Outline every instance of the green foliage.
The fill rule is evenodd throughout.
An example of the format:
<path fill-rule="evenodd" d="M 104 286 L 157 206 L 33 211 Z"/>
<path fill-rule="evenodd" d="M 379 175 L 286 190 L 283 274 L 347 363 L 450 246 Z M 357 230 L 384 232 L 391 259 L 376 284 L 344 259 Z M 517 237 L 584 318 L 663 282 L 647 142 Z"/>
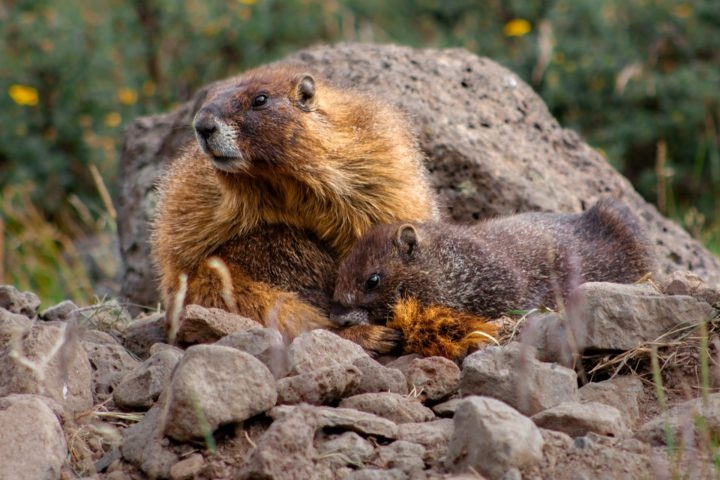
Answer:
<path fill-rule="evenodd" d="M 577 129 L 632 181 L 644 196 L 681 221 L 712 248 L 720 252 L 720 203 L 720 108 L 720 3 L 715 0 L 511 0 L 507 1 L 449 0 L 246 0 L 211 2 L 200 0 L 117 0 L 85 1 L 13 0 L 0 5 L 0 130 L 0 190 L 10 187 L 22 190 L 61 234 L 75 237 L 78 223 L 85 234 L 94 234 L 92 222 L 78 222 L 70 197 L 86 205 L 96 218 L 106 213 L 88 166 L 95 165 L 113 190 L 122 127 L 137 116 L 164 111 L 189 97 L 200 86 L 313 44 L 343 41 L 393 42 L 421 47 L 462 47 L 496 60 L 520 74 L 540 93 L 562 125 Z"/>

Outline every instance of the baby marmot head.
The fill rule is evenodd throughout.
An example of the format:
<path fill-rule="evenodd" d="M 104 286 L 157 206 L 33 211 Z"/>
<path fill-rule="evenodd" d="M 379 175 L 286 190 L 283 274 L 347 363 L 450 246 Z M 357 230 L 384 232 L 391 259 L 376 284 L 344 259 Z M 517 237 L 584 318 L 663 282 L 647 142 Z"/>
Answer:
<path fill-rule="evenodd" d="M 391 315 L 395 304 L 401 299 L 416 294 L 424 280 L 422 269 L 417 267 L 422 247 L 416 228 L 409 224 L 377 225 L 359 239 L 349 254 L 340 265 L 333 300 L 331 318 L 337 324 L 342 326 L 360 323 L 377 323 L 384 324 Z"/>
<path fill-rule="evenodd" d="M 219 84 L 210 90 L 204 103 L 195 116 L 192 125 L 200 148 L 211 160 L 215 168 L 228 173 L 245 172 L 249 170 L 287 166 L 292 160 L 292 150 L 302 148 L 304 133 L 303 116 L 316 110 L 318 84 L 315 76 L 299 68 L 286 65 L 271 65 L 250 71 L 232 80 Z"/>

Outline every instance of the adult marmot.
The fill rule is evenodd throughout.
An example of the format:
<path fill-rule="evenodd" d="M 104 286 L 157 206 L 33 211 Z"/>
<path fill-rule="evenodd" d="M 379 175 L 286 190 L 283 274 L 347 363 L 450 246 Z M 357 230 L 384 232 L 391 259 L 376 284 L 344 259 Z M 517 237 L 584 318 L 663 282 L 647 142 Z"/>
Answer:
<path fill-rule="evenodd" d="M 397 222 L 420 222 L 436 219 L 439 213 L 423 167 L 423 157 L 403 117 L 388 103 L 359 92 L 334 86 L 306 69 L 284 63 L 257 68 L 211 89 L 193 121 L 197 142 L 169 166 L 160 183 L 160 199 L 152 237 L 153 254 L 159 272 L 168 320 L 178 314 L 175 302 L 181 287 L 181 274 L 187 274 L 187 291 L 183 302 L 231 310 L 277 328 L 290 337 L 310 328 L 329 327 L 328 310 L 339 259 L 347 253 L 355 241 L 374 224 Z M 360 326 L 341 331 L 343 336 L 355 340 L 369 350 L 385 351 L 397 340 L 395 331 L 379 326 Z M 218 257 L 228 269 L 215 269 L 208 259 Z"/>
<path fill-rule="evenodd" d="M 383 324 L 392 317 L 393 309 L 402 299 L 415 299 L 423 308 L 439 305 L 487 318 L 495 318 L 512 310 L 521 310 L 542 306 L 553 307 L 580 283 L 591 281 L 630 283 L 655 270 L 651 247 L 637 220 L 625 205 L 604 197 L 583 214 L 527 213 L 487 220 L 472 226 L 453 225 L 441 223 L 399 224 L 376 226 L 360 239 L 340 266 L 334 298 L 334 322 L 340 325 Z"/>

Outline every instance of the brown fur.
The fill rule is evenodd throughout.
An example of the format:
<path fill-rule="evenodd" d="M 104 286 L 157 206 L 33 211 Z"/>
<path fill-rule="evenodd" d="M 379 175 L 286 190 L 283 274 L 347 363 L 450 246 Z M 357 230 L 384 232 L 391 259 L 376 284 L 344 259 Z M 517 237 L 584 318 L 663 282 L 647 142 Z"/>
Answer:
<path fill-rule="evenodd" d="M 328 327 L 327 310 L 333 287 L 338 260 L 365 231 L 375 224 L 402 221 L 426 221 L 437 217 L 437 208 L 427 182 L 417 144 L 401 116 L 394 109 L 366 95 L 333 86 L 299 68 L 278 64 L 256 69 L 211 90 L 193 122 L 198 142 L 189 146 L 185 154 L 170 165 L 161 182 L 158 212 L 153 229 L 152 244 L 168 318 L 173 317 L 173 300 L 178 291 L 180 274 L 188 274 L 188 289 L 185 303 L 230 309 L 222 297 L 222 283 L 217 273 L 206 265 L 207 258 L 218 256 L 229 268 L 237 311 L 268 325 L 275 325 L 290 337 L 310 328 Z M 368 347 L 372 350 L 376 336 L 395 336 L 390 330 L 361 328 L 348 330 L 347 336 L 373 331 Z"/>
<path fill-rule="evenodd" d="M 485 318 L 439 305 L 422 306 L 416 298 L 401 299 L 394 305 L 392 319 L 386 324 L 390 328 L 396 329 L 403 333 L 403 354 L 416 353 L 425 356 L 441 356 L 454 360 L 460 360 L 483 344 L 491 343 L 498 332 L 498 327 L 490 323 Z"/>
<path fill-rule="evenodd" d="M 554 307 L 578 284 L 589 281 L 633 282 L 655 269 L 651 248 L 636 219 L 626 207 L 610 199 L 603 199 L 583 214 L 529 213 L 488 220 L 474 226 L 464 226 L 434 223 L 411 225 L 392 224 L 375 227 L 360 239 L 340 267 L 334 297 L 335 323 L 346 325 L 369 323 L 384 324 L 391 317 L 393 308 L 401 299 L 416 298 L 422 306 L 443 305 L 459 311 L 494 318 L 512 310 L 521 310 L 542 306 Z"/>

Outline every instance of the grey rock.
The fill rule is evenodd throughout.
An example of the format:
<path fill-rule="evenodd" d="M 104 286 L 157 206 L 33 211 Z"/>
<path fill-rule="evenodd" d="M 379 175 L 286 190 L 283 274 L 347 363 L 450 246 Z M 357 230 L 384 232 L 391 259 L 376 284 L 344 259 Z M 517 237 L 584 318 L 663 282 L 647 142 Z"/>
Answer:
<path fill-rule="evenodd" d="M 345 408 L 350 408 L 374 414 L 388 419 L 398 424 L 405 423 L 412 423 L 429 421 L 435 418 L 433 411 L 422 405 L 420 401 L 399 394 L 386 392 L 379 393 L 370 393 L 360 394 L 344 399 L 340 402 L 339 406 Z"/>
<path fill-rule="evenodd" d="M 123 331 L 132 322 L 132 318 L 126 308 L 116 300 L 109 300 L 92 305 L 78 308 L 72 311 L 69 319 L 74 321 L 81 325 L 90 329 L 96 329 L 106 331 Z"/>
<path fill-rule="evenodd" d="M 164 313 L 157 313 L 149 316 L 133 320 L 125 329 L 123 333 L 123 343 L 127 349 L 141 359 L 146 359 L 151 355 L 150 350 L 152 346 L 158 343 L 165 342 L 167 338 L 164 325 L 165 323 L 165 317 Z"/>
<path fill-rule="evenodd" d="M 372 461 L 377 466 L 384 469 L 398 469 L 406 473 L 412 478 L 416 478 L 425 468 L 424 458 L 426 451 L 425 447 L 419 444 L 402 440 L 398 440 L 386 446 L 381 446 L 376 450 L 376 454 Z"/>
<path fill-rule="evenodd" d="M 0 397 L 14 393 L 40 394 L 53 398 L 70 413 L 78 413 L 89 409 L 93 404 L 91 370 L 87 354 L 78 341 L 79 334 L 76 327 L 69 323 L 39 323 L 22 325 L 16 318 L 3 315 L 2 334 L 8 340 L 0 348 Z"/>
<path fill-rule="evenodd" d="M 584 327 L 578 330 L 577 342 L 580 349 L 619 350 L 629 350 L 644 343 L 654 341 L 679 326 L 696 324 L 711 318 L 713 311 L 710 305 L 689 296 L 677 295 L 669 296 L 658 292 L 648 285 L 624 285 L 601 282 L 591 282 L 580 285 L 572 294 L 571 305 L 568 306 L 568 314 L 573 322 Z"/>
<path fill-rule="evenodd" d="M 18 339 L 30 331 L 35 322 L 23 315 L 13 313 L 0 307 L 0 354 L 6 349 L 11 347 L 10 343 L 11 339 Z"/>
<path fill-rule="evenodd" d="M 86 329 L 81 332 L 80 339 L 84 346 L 86 343 L 95 344 L 120 345 L 120 343 L 114 336 L 107 332 L 95 329 Z"/>
<path fill-rule="evenodd" d="M 384 366 L 368 356 L 364 356 L 353 361 L 353 365 L 360 369 L 361 373 L 361 377 L 356 387 L 347 393 L 349 396 L 363 393 L 384 392 L 391 392 L 406 395 L 408 391 L 407 381 L 405 375 L 398 369 Z"/>
<path fill-rule="evenodd" d="M 544 441 L 539 430 L 532 421 L 501 401 L 487 397 L 469 397 L 458 407 L 454 419 L 455 429 L 449 444 L 445 464 L 447 468 L 455 472 L 462 472 L 473 469 L 491 478 L 499 478 L 510 468 L 515 467 L 520 468 L 527 467 L 539 462 L 543 456 Z"/>
<path fill-rule="evenodd" d="M 707 303 L 717 309 L 720 309 L 720 288 L 713 288 L 707 285 L 705 281 L 693 272 L 679 270 L 672 272 L 660 282 L 660 290 L 667 295 L 682 295 L 691 296 L 699 300 Z"/>
<path fill-rule="evenodd" d="M 352 466 L 356 468 L 362 468 L 367 460 L 374 452 L 374 447 L 372 443 L 354 432 L 343 432 L 342 434 L 328 436 L 317 440 L 317 449 L 319 453 L 319 462 L 321 467 L 326 467 L 331 471 L 335 471 L 340 468 L 347 466 Z"/>
<path fill-rule="evenodd" d="M 358 368 L 350 364 L 333 365 L 302 374 L 284 378 L 277 381 L 278 404 L 293 404 L 306 403 L 316 405 L 330 404 L 346 396 L 348 391 L 352 389 L 358 384 L 361 374 Z"/>
<path fill-rule="evenodd" d="M 420 423 L 406 423 L 398 425 L 398 433 L 397 438 L 419 444 L 424 446 L 426 450 L 424 461 L 429 465 L 438 465 L 447 452 L 449 441 L 454 431 L 454 421 L 451 419 L 441 419 L 433 421 Z"/>
<path fill-rule="evenodd" d="M 577 400 L 577 376 L 573 370 L 554 364 L 541 362 L 536 359 L 534 347 L 513 342 L 503 347 L 491 346 L 474 353 L 466 358 L 463 364 L 460 389 L 462 396 L 473 395 L 483 395 L 499 399 L 527 415 L 531 415 L 564 402 Z"/>
<path fill-rule="evenodd" d="M 462 49 L 420 50 L 390 45 L 343 44 L 303 50 L 287 59 L 306 65 L 340 83 L 359 86 L 379 98 L 389 98 L 410 115 L 419 134 L 420 146 L 427 155 L 433 181 L 450 218 L 464 222 L 515 212 L 534 211 L 580 211 L 605 194 L 621 198 L 643 222 L 656 249 L 662 270 L 666 272 L 688 267 L 712 284 L 720 283 L 720 261 L 674 223 L 664 217 L 634 191 L 631 185 L 597 152 L 572 131 L 561 128 L 536 93 L 514 74 L 491 60 L 478 57 Z M 137 119 L 127 127 L 124 137 L 120 165 L 117 202 L 120 248 L 125 268 L 123 295 L 142 305 L 156 305 L 158 297 L 149 249 L 149 221 L 152 217 L 156 195 L 155 182 L 161 166 L 170 162 L 194 136 L 186 127 L 208 91 L 204 88 L 172 113 Z"/>
<path fill-rule="evenodd" d="M 314 436 L 318 421 L 314 407 L 296 407 L 281 418 L 275 421 L 259 440 L 256 447 L 251 451 L 236 477 L 238 480 L 259 478 L 268 479 L 296 479 L 301 480 L 313 478 L 314 465 L 318 455 L 317 451 L 313 445 Z"/>
<path fill-rule="evenodd" d="M 360 358 L 369 356 L 358 344 L 344 339 L 327 330 L 316 329 L 302 334 L 294 339 L 288 348 L 288 359 L 291 373 L 305 373 L 332 365 L 351 363 Z"/>
<path fill-rule="evenodd" d="M 459 404 L 463 401 L 462 398 L 454 398 L 447 401 L 433 406 L 432 409 L 435 414 L 440 417 L 452 417 L 454 414 Z"/>
<path fill-rule="evenodd" d="M 250 354 L 228 347 L 212 345 L 197 345 L 189 348 L 174 370 L 168 389 L 167 421 L 165 427 L 165 434 L 180 441 L 202 438 L 209 428 L 212 432 L 220 425 L 233 422 L 241 422 L 272 407 L 276 403 L 277 393 L 274 378 L 265 365 Z"/>
<path fill-rule="evenodd" d="M 38 296 L 31 292 L 21 292 L 11 285 L 0 285 L 0 308 L 4 309 L 12 313 L 23 315 L 29 318 L 34 318 L 41 302 Z"/>
<path fill-rule="evenodd" d="M 79 307 L 71 300 L 65 300 L 55 305 L 50 307 L 42 311 L 39 315 L 40 318 L 45 321 L 65 321 L 71 317 L 71 313 Z"/>
<path fill-rule="evenodd" d="M 619 410 L 622 414 L 626 424 L 630 427 L 634 427 L 638 421 L 640 416 L 640 411 L 639 402 L 643 394 L 643 384 L 641 378 L 634 376 L 618 376 L 618 377 L 600 382 L 591 382 L 581 387 L 578 392 L 578 396 L 581 403 L 596 402 L 612 406 Z"/>
<path fill-rule="evenodd" d="M 84 340 L 82 344 L 87 354 L 92 371 L 92 390 L 95 403 L 100 403 L 111 397 L 117 385 L 123 378 L 127 374 L 139 366 L 140 362 L 133 357 L 126 351 L 124 347 L 116 343 L 92 343 Z"/>
<path fill-rule="evenodd" d="M 417 359 L 424 358 L 424 357 L 418 354 L 407 354 L 391 360 L 384 363 L 385 367 L 390 368 L 396 369 L 401 371 L 405 376 L 409 367 L 412 362 Z"/>
<path fill-rule="evenodd" d="M 621 413 L 617 408 L 596 402 L 581 403 L 571 402 L 565 402 L 531 416 L 532 420 L 540 427 L 565 433 L 572 437 L 584 436 L 591 431 L 606 436 L 621 437 L 630 435 L 630 431 L 623 418 Z"/>
<path fill-rule="evenodd" d="M 126 374 L 116 386 L 113 392 L 113 398 L 115 403 L 119 408 L 127 410 L 144 410 L 149 408 L 153 405 L 169 382 L 172 371 L 181 358 L 183 354 L 175 349 L 164 349 L 154 354 L 131 371 Z"/>
<path fill-rule="evenodd" d="M 460 381 L 460 370 L 456 364 L 450 360 L 442 357 L 430 357 L 428 358 L 420 358 L 413 360 L 407 368 L 406 377 L 411 392 L 423 401 L 439 401 L 444 399 L 457 392 Z"/>
<path fill-rule="evenodd" d="M 284 405 L 275 407 L 269 411 L 270 416 L 276 420 L 282 419 L 299 408 L 307 409 L 311 409 L 318 418 L 318 426 L 321 428 L 336 428 L 354 432 L 364 435 L 368 435 L 377 436 L 389 439 L 393 439 L 397 438 L 398 430 L 398 425 L 391 421 L 381 417 L 368 413 L 346 408 L 335 408 L 319 406 L 288 406 Z"/>
<path fill-rule="evenodd" d="M 269 328 L 252 328 L 232 333 L 222 338 L 215 343 L 218 345 L 229 346 L 249 353 L 257 358 L 267 366 L 276 378 L 281 378 L 286 375 L 289 369 L 286 348 L 282 336 L 278 330 Z"/>
<path fill-rule="evenodd" d="M 178 462 L 170 468 L 169 476 L 171 480 L 190 480 L 196 478 L 204 466 L 204 459 L 202 455 L 198 453 L 195 453 Z"/>
<path fill-rule="evenodd" d="M 68 454 L 66 442 L 59 420 L 48 405 L 37 396 L 16 394 L 0 398 L 0 455 L 0 479 L 54 480 L 60 478 L 61 469 Z"/>
<path fill-rule="evenodd" d="M 193 304 L 185 306 L 176 337 L 177 342 L 182 345 L 190 345 L 216 342 L 228 334 L 252 328 L 260 328 L 260 324 L 246 317 L 235 314 L 216 308 L 207 308 Z"/>
<path fill-rule="evenodd" d="M 121 446 L 121 451 L 124 458 L 140 469 L 151 478 L 168 478 L 171 467 L 179 461 L 179 457 L 169 448 L 163 436 L 163 416 L 162 407 L 157 406 L 150 409 L 140 422 L 132 425 L 123 431 L 123 442 Z"/>
<path fill-rule="evenodd" d="M 709 432 L 720 432 L 720 393 L 713 393 L 708 396 L 706 404 L 701 397 L 681 403 L 643 424 L 636 433 L 636 438 L 654 445 L 665 445 L 667 440 L 667 433 L 671 433 L 675 439 L 682 438 L 693 444 L 693 439 L 698 439 Z M 703 419 L 701 428 L 697 426 L 699 417 Z M 706 431 L 699 431 L 702 427 Z"/>

